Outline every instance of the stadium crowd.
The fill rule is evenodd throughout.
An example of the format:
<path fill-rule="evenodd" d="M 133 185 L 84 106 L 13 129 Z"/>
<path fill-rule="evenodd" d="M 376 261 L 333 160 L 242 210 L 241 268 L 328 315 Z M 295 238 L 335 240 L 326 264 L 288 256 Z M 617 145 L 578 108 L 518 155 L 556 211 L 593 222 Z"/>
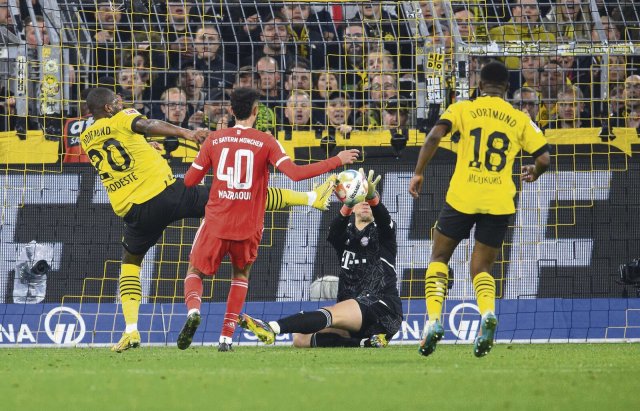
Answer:
<path fill-rule="evenodd" d="M 416 116 L 422 79 L 419 52 L 426 45 L 440 46 L 444 56 L 444 105 L 456 101 L 456 68 L 461 62 L 453 44 L 505 44 L 514 40 L 552 45 L 576 43 L 610 44 L 639 41 L 638 12 L 632 3 L 621 0 L 597 0 L 597 10 L 591 10 L 587 0 L 519 0 L 486 2 L 486 7 L 474 2 L 452 2 L 448 13 L 442 1 L 419 1 L 420 9 L 412 13 L 400 2 L 311 5 L 307 3 L 190 1 L 117 2 L 106 0 L 72 2 L 59 0 L 64 23 L 78 25 L 74 31 L 87 37 L 88 42 L 72 43 L 62 29 L 57 34 L 64 49 L 68 50 L 66 75 L 69 83 L 66 111 L 56 115 L 62 120 L 90 115 L 81 102 L 95 85 L 113 87 L 128 103 L 147 116 L 192 129 L 215 129 L 234 124 L 228 111 L 230 91 L 239 87 L 256 87 L 263 97 L 256 127 L 271 133 L 321 129 L 346 134 L 352 131 L 425 127 Z M 512 76 L 508 97 L 544 129 L 591 127 L 640 127 L 640 76 L 636 70 L 638 61 L 633 55 L 554 55 L 526 53 L 502 57 Z M 0 0 L 0 23 L 14 34 L 23 34 L 29 62 L 29 82 L 37 86 L 40 78 L 39 49 L 49 44 L 53 28 L 43 0 L 20 1 L 20 15 L 11 15 L 9 4 L 16 0 Z M 20 115 L 8 81 L 3 81 L 0 97 L 0 130 L 15 130 Z M 477 80 L 480 69 L 494 57 L 468 56 L 468 96 L 477 96 Z M 41 129 L 44 117 L 38 104 L 36 87 L 29 97 L 27 128 Z M 76 22 L 64 20 L 70 10 L 77 10 Z M 148 13 L 132 12 L 140 4 L 150 8 Z M 8 35 L 0 34 L 6 45 Z"/>

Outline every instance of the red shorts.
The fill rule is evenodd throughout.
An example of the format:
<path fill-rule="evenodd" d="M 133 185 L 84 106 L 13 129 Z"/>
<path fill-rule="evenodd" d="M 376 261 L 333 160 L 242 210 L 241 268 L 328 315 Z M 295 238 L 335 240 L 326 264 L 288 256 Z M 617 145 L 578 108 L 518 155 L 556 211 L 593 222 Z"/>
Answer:
<path fill-rule="evenodd" d="M 195 237 L 189 260 L 192 265 L 205 275 L 215 275 L 225 255 L 230 254 L 231 263 L 236 267 L 242 268 L 256 260 L 258 252 L 258 247 L 262 238 L 263 228 L 259 229 L 252 237 L 242 240 L 234 240 L 222 239 L 216 236 L 208 229 L 204 219 Z"/>

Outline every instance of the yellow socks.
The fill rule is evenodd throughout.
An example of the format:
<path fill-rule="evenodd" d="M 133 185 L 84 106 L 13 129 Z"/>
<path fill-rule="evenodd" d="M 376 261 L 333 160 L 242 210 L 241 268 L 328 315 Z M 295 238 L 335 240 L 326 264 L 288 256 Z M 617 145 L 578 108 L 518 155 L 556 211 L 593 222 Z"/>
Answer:
<path fill-rule="evenodd" d="M 123 313 L 127 327 L 126 333 L 137 330 L 137 323 L 140 303 L 142 297 L 142 293 L 140 277 L 140 273 L 141 267 L 133 264 L 122 264 L 121 269 L 121 273 L 119 281 L 120 295 Z"/>
<path fill-rule="evenodd" d="M 486 272 L 480 272 L 473 279 L 473 284 L 475 291 L 478 305 L 481 316 L 483 316 L 488 312 L 495 312 L 495 299 L 496 295 L 495 280 L 492 275 Z"/>
<path fill-rule="evenodd" d="M 425 294 L 428 316 L 430 321 L 440 320 L 442 312 L 443 304 L 446 293 L 448 277 L 448 267 L 446 264 L 439 262 L 431 262 L 428 267 L 425 277 Z"/>
<path fill-rule="evenodd" d="M 289 206 L 304 206 L 309 205 L 310 200 L 307 192 L 299 192 L 287 189 L 268 187 L 266 210 L 279 210 Z"/>

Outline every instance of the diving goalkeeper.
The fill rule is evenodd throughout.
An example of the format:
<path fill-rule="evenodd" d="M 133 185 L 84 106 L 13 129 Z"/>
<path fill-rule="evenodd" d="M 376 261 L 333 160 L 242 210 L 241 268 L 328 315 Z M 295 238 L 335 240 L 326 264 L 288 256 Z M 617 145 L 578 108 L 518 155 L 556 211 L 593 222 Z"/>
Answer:
<path fill-rule="evenodd" d="M 393 336 L 400 328 L 402 321 L 402 307 L 398 292 L 395 262 L 397 253 L 396 226 L 385 206 L 381 203 L 376 187 L 382 177 L 373 178 L 375 173 L 371 170 L 368 175 L 368 191 L 365 201 L 357 204 L 345 200 L 338 216 L 331 223 L 328 239 L 341 259 L 341 269 L 338 288 L 338 301 L 335 305 L 308 312 L 303 312 L 275 321 L 265 322 L 243 314 L 239 321 L 240 326 L 254 333 L 265 344 L 274 344 L 276 334 L 294 333 L 293 342 L 295 347 L 385 347 Z"/>

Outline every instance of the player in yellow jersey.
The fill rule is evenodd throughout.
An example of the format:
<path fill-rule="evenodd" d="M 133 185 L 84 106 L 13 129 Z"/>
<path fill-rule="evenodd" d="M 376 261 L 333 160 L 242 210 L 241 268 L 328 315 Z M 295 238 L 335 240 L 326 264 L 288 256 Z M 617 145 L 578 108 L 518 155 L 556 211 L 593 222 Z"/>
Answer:
<path fill-rule="evenodd" d="M 186 187 L 181 179 L 174 177 L 171 168 L 154 147 L 147 142 L 144 136 L 177 136 L 188 140 L 202 142 L 208 134 L 209 130 L 191 131 L 159 120 L 147 119 L 133 108 L 124 108 L 120 97 L 107 88 L 95 88 L 87 95 L 87 104 L 95 121 L 80 137 L 82 146 L 99 174 L 115 213 L 124 219 L 125 225 L 122 243 L 124 249 L 119 284 L 120 295 L 126 328 L 122 338 L 111 350 L 119 352 L 140 346 L 140 335 L 137 329 L 138 314 L 142 293 L 140 278 L 141 264 L 146 253 L 158 240 L 167 226 L 177 220 L 194 217 L 203 218 L 210 188 L 205 186 Z M 335 184 L 335 176 L 331 176 L 325 183 L 308 193 L 301 193 L 283 189 L 268 188 L 267 209 L 273 210 L 293 205 L 308 205 L 325 210 Z"/>
<path fill-rule="evenodd" d="M 470 264 L 470 269 L 479 309 L 482 316 L 481 329 L 474 342 L 474 353 L 478 358 L 486 355 L 492 348 L 497 322 L 495 314 L 495 281 L 490 272 L 506 233 L 510 216 L 515 213 L 514 197 L 516 190 L 512 177 L 514 159 L 522 149 L 531 154 L 536 164 L 522 166 L 520 179 L 526 182 L 533 182 L 548 169 L 550 161 L 547 142 L 543 134 L 527 115 L 512 107 L 503 97 L 508 89 L 508 71 L 502 62 L 492 62 L 482 67 L 480 86 L 481 96 L 472 101 L 463 101 L 450 105 L 429 133 L 421 149 L 409 191 L 414 198 L 418 197 L 423 181 L 423 171 L 435 153 L 442 138 L 449 133 L 459 138 L 456 164 L 444 206 L 435 225 L 430 263 L 425 275 L 425 293 L 428 317 L 419 351 L 423 355 L 427 356 L 434 352 L 437 343 L 445 333 L 440 321 L 448 278 L 448 262 L 461 239 L 469 238 L 470 231 L 475 224 L 475 242 Z"/>

